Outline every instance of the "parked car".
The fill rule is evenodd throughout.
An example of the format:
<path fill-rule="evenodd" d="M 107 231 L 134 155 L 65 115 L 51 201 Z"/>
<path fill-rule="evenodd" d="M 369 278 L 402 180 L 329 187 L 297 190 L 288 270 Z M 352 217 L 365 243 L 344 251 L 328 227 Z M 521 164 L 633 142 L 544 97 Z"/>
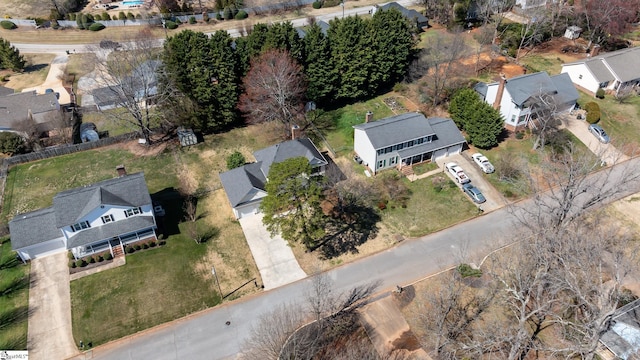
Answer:
<path fill-rule="evenodd" d="M 450 162 L 450 163 L 445 164 L 446 169 L 448 170 L 451 175 L 455 178 L 457 182 L 461 184 L 465 184 L 471 181 L 460 166 L 454 162 Z"/>
<path fill-rule="evenodd" d="M 463 185 L 463 191 L 476 203 L 483 203 L 487 200 L 486 199 L 479 189 L 475 187 L 475 186 L 469 183 Z"/>
<path fill-rule="evenodd" d="M 473 161 L 478 165 L 483 172 L 489 174 L 489 173 L 493 173 L 495 170 L 494 166 L 491 164 L 487 157 L 486 157 L 480 153 L 476 153 L 472 155 L 472 157 Z"/>
<path fill-rule="evenodd" d="M 610 142 L 610 138 L 601 126 L 596 124 L 592 124 L 590 125 L 589 126 L 589 131 L 602 143 L 606 144 Z"/>

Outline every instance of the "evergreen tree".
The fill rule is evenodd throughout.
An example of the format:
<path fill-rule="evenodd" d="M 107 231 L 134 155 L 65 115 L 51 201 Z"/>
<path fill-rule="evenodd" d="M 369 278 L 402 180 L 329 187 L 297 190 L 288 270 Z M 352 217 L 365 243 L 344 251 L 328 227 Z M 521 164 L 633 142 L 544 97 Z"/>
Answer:
<path fill-rule="evenodd" d="M 244 76 L 249 70 L 251 59 L 261 54 L 266 41 L 267 34 L 269 30 L 268 25 L 260 23 L 254 26 L 251 32 L 248 36 L 239 38 L 236 39 L 236 51 L 239 61 L 240 76 Z"/>
<path fill-rule="evenodd" d="M 320 103 L 331 100 L 335 93 L 336 80 L 329 42 L 327 37 L 323 34 L 321 29 L 316 23 L 309 27 L 303 40 L 304 48 L 306 49 L 305 72 L 308 82 L 307 98 Z"/>
<path fill-rule="evenodd" d="M 370 28 L 373 34 L 373 40 L 371 46 L 375 54 L 374 70 L 371 75 L 371 80 L 377 90 L 382 86 L 388 86 L 400 81 L 404 78 L 413 55 L 415 44 L 410 24 L 402 14 L 396 9 L 391 9 L 386 11 L 377 11 L 372 18 Z"/>
<path fill-rule="evenodd" d="M 324 229 L 328 219 L 324 215 L 320 206 L 322 195 L 324 177 L 316 175 L 311 176 L 312 169 L 307 158 L 303 157 L 296 157 L 272 165 L 269 171 L 266 187 L 267 195 L 259 206 L 264 214 L 263 221 L 269 231 L 273 234 L 280 232 L 283 238 L 290 241 L 297 241 L 302 243 L 308 248 L 313 248 L 325 235 Z"/>
<path fill-rule="evenodd" d="M 13 71 L 21 71 L 24 69 L 26 62 L 24 58 L 20 53 L 18 49 L 11 45 L 10 42 L 4 39 L 0 38 L 0 69 L 9 69 Z"/>
<path fill-rule="evenodd" d="M 164 86 L 173 86 L 193 103 L 188 122 L 193 126 L 206 132 L 213 131 L 218 131 L 228 126 L 237 119 L 236 105 L 239 97 L 237 59 L 231 46 L 232 40 L 226 31 L 218 31 L 209 38 L 204 34 L 186 30 L 168 39 L 165 43 L 163 56 L 167 78 L 163 79 Z"/>
<path fill-rule="evenodd" d="M 499 141 L 499 137 L 504 128 L 504 121 L 500 113 L 489 104 L 481 100 L 473 89 L 462 89 L 456 93 L 452 99 L 449 109 L 450 115 L 459 127 L 464 128 L 472 144 L 480 148 L 488 148 L 497 145 Z"/>
<path fill-rule="evenodd" d="M 297 32 L 290 22 L 286 22 L 282 23 L 275 23 L 269 26 L 264 41 L 262 51 L 273 49 L 285 50 L 296 60 L 301 62 L 304 58 L 303 49 L 303 44 Z"/>

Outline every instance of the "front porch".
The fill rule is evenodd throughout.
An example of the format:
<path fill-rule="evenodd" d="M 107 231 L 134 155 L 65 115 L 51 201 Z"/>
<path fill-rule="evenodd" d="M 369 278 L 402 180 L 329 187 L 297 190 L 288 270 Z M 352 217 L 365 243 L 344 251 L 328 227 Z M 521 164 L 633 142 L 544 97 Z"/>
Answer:
<path fill-rule="evenodd" d="M 71 251 L 75 260 L 101 253 L 109 252 L 113 258 L 124 256 L 125 252 L 125 245 L 131 244 L 143 241 L 153 240 L 157 240 L 155 232 L 155 227 L 151 227 L 145 229 L 104 239 L 94 242 L 72 248 Z"/>

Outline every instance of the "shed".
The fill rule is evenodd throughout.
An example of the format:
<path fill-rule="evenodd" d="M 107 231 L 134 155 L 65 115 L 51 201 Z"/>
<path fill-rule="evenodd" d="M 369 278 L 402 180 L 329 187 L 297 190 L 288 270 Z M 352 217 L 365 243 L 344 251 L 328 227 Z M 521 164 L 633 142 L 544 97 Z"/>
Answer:
<path fill-rule="evenodd" d="M 563 37 L 573 40 L 579 38 L 580 34 L 581 34 L 582 30 L 580 27 L 576 26 L 568 26 Z"/>
<path fill-rule="evenodd" d="M 198 142 L 197 138 L 195 134 L 192 129 L 179 129 L 178 128 L 177 133 L 181 146 L 189 146 L 197 144 Z"/>

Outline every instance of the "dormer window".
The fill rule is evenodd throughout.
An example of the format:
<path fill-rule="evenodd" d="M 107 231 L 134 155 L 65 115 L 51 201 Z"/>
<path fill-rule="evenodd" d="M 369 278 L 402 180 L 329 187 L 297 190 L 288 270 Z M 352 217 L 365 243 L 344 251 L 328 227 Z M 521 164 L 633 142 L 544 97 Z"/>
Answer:
<path fill-rule="evenodd" d="M 142 212 L 141 208 L 139 207 L 135 207 L 137 208 L 133 208 L 125 210 L 125 217 L 127 217 L 127 218 L 134 215 L 141 214 Z"/>
<path fill-rule="evenodd" d="M 101 217 L 103 224 L 106 224 L 114 221 L 114 218 L 112 214 L 110 214 Z"/>
<path fill-rule="evenodd" d="M 78 231 L 85 229 L 90 228 L 90 225 L 88 221 L 84 221 L 80 222 L 71 226 L 73 232 Z"/>

